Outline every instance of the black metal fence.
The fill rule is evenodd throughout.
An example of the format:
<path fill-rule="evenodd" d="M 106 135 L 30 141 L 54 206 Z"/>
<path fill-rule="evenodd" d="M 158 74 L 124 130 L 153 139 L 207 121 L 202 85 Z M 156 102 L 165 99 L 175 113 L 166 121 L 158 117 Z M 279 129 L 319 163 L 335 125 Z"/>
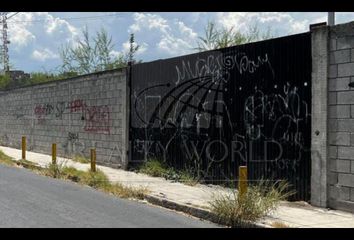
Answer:
<path fill-rule="evenodd" d="M 177 168 L 191 169 L 206 181 L 212 183 L 223 183 L 237 180 L 237 170 L 239 165 L 248 165 L 249 180 L 270 179 L 283 179 L 292 184 L 297 193 L 292 199 L 297 200 L 310 200 L 310 190 L 311 156 L 310 152 L 311 136 L 311 42 L 310 32 L 290 36 L 168 59 L 133 65 L 131 73 L 131 115 L 130 122 L 131 160 L 132 164 L 153 158 L 158 158 Z"/>

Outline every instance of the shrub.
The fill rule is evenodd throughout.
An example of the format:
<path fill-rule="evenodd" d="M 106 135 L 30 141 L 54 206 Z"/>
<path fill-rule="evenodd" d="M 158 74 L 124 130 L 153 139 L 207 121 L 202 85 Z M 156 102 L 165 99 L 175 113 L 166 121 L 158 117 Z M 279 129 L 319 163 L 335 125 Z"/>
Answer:
<path fill-rule="evenodd" d="M 75 182 L 81 182 L 83 178 L 83 176 L 87 173 L 85 172 L 72 167 L 64 167 L 62 171 L 63 178 L 71 180 Z"/>
<path fill-rule="evenodd" d="M 187 185 L 193 186 L 197 184 L 198 183 L 198 179 L 194 177 L 193 173 L 189 170 L 185 170 L 179 171 L 169 166 L 158 159 L 151 159 L 146 162 L 139 168 L 138 172 L 147 174 L 148 175 L 154 177 L 162 177 L 169 180 L 181 182 Z"/>
<path fill-rule="evenodd" d="M 97 189 L 104 189 L 108 187 L 109 187 L 110 183 L 107 176 L 101 171 L 99 170 L 95 171 L 97 172 L 93 172 L 89 171 L 82 175 L 81 181 L 82 183 Z"/>
<path fill-rule="evenodd" d="M 81 163 L 90 163 L 90 159 L 87 158 L 83 156 L 79 155 L 75 155 L 72 159 L 73 161 Z"/>
<path fill-rule="evenodd" d="M 279 181 L 272 183 L 269 181 L 260 180 L 257 184 L 249 186 L 247 192 L 240 198 L 235 190 L 228 194 L 222 194 L 213 197 L 212 201 L 210 203 L 211 211 L 218 217 L 220 221 L 232 227 L 238 227 L 247 226 L 248 223 L 255 222 L 277 208 L 280 201 L 286 199 L 294 193 L 293 191 L 288 191 L 289 185 L 283 181 Z"/>
<path fill-rule="evenodd" d="M 185 170 L 178 173 L 180 174 L 179 181 L 187 185 L 191 186 L 195 186 L 200 181 L 189 171 Z"/>
<path fill-rule="evenodd" d="M 115 183 L 105 187 L 104 191 L 108 192 L 116 196 L 123 198 L 127 198 L 144 199 L 145 196 L 148 192 L 149 191 L 145 188 L 136 188 L 123 186 L 123 185 L 119 183 Z"/>
<path fill-rule="evenodd" d="M 45 175 L 55 178 L 61 178 L 62 176 L 62 169 L 63 169 L 61 165 L 55 164 L 51 164 L 53 163 L 49 164 L 47 168 L 45 169 L 44 170 Z"/>
<path fill-rule="evenodd" d="M 139 168 L 139 172 L 142 173 L 149 175 L 153 177 L 163 177 L 167 175 L 168 173 L 168 169 L 167 165 L 162 162 L 161 160 L 155 159 L 151 159 L 147 161 Z"/>

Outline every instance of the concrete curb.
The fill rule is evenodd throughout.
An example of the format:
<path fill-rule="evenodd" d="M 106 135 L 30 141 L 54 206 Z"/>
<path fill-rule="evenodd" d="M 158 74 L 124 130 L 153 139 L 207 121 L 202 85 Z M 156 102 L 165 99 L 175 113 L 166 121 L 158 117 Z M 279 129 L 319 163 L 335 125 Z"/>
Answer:
<path fill-rule="evenodd" d="M 211 212 L 207 210 L 179 203 L 159 197 L 152 195 L 146 195 L 145 198 L 149 203 L 170 209 L 181 212 L 183 212 L 192 216 L 215 223 L 226 226 L 225 222 L 219 220 L 217 216 Z M 259 223 L 250 222 L 246 222 L 238 227 L 243 228 L 273 228 L 270 226 L 265 224 Z"/>

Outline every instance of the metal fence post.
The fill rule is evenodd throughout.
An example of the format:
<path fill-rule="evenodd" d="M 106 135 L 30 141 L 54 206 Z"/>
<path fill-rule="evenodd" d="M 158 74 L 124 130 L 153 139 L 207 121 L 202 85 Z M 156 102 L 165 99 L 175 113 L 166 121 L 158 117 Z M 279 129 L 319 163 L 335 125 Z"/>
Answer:
<path fill-rule="evenodd" d="M 56 143 L 53 143 L 52 146 L 52 164 L 56 164 L 56 153 L 57 155 Z"/>
<path fill-rule="evenodd" d="M 96 172 L 96 151 L 95 149 L 91 149 L 91 170 L 92 172 Z"/>
<path fill-rule="evenodd" d="M 238 186 L 239 196 L 242 197 L 247 191 L 247 166 L 240 166 L 239 169 L 239 177 Z"/>
<path fill-rule="evenodd" d="M 22 136 L 22 159 L 25 160 L 26 158 L 26 137 L 24 136 Z"/>

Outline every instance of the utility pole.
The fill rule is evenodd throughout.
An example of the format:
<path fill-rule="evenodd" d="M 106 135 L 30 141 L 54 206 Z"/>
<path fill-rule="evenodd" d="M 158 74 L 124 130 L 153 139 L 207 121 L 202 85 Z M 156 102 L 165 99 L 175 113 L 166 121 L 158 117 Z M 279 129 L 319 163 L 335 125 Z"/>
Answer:
<path fill-rule="evenodd" d="M 8 29 L 7 22 L 8 19 L 16 15 L 19 12 L 17 12 L 13 14 L 9 17 L 6 15 L 9 13 L 5 12 L 2 12 L 0 16 L 1 16 L 2 34 L 2 39 L 1 56 L 3 64 L 3 69 L 4 73 L 8 72 L 10 70 L 9 67 L 9 62 L 8 45 L 11 42 L 8 40 L 7 29 Z"/>
<path fill-rule="evenodd" d="M 8 40 L 7 31 L 7 14 L 3 14 L 1 17 L 2 31 L 2 55 L 3 69 L 4 73 L 9 71 L 9 61 L 8 48 L 8 44 L 11 42 Z"/>
<path fill-rule="evenodd" d="M 335 13 L 333 12 L 328 12 L 328 25 L 331 26 L 335 25 Z"/>

